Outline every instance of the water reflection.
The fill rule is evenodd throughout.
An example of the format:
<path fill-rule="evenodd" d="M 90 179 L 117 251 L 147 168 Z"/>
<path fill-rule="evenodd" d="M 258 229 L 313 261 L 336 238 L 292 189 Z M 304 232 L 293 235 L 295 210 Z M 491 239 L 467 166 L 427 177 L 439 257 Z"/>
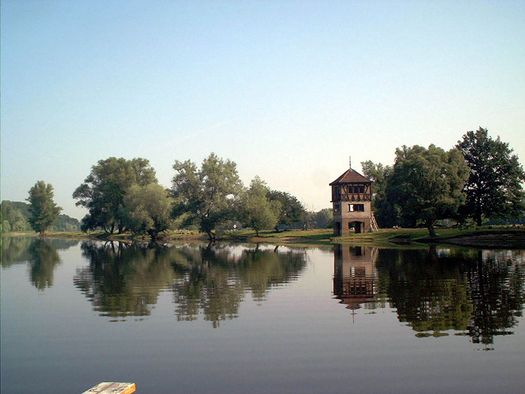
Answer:
<path fill-rule="evenodd" d="M 89 266 L 79 270 L 74 278 L 75 286 L 83 292 L 93 305 L 95 310 L 106 316 L 121 320 L 127 316 L 148 316 L 154 307 L 161 291 L 172 291 L 175 308 L 175 314 L 178 320 L 196 320 L 201 315 L 204 320 L 211 321 L 214 327 L 218 327 L 220 321 L 237 317 L 239 306 L 248 292 L 255 301 L 263 302 L 270 288 L 296 279 L 306 263 L 305 251 L 287 249 L 280 251 L 273 249 L 232 245 L 211 245 L 160 247 L 146 247 L 116 243 L 108 243 L 84 242 L 81 246 L 83 254 L 89 261 Z"/>
<path fill-rule="evenodd" d="M 77 244 L 78 240 L 51 239 L 47 239 L 23 237 L 2 237 L 2 267 L 10 267 L 10 265 L 27 263 L 29 267 L 29 275 L 31 283 L 39 290 L 43 290 L 53 285 L 54 270 L 61 261 L 57 250 L 65 250 Z"/>
<path fill-rule="evenodd" d="M 375 309 L 380 301 L 384 299 L 379 293 L 379 279 L 376 267 L 376 263 L 378 252 L 378 248 L 355 246 L 350 246 L 346 247 L 338 245 L 334 247 L 334 276 L 333 291 L 337 298 L 349 309 L 353 311 L 362 307 L 369 309 Z"/>
<path fill-rule="evenodd" d="M 117 242 L 83 242 L 81 245 L 82 255 L 88 259 L 89 263 L 87 267 L 78 270 L 73 279 L 75 286 L 80 289 L 91 302 L 95 310 L 105 316 L 109 316 L 115 319 L 130 315 L 142 317 L 150 315 L 161 291 L 169 286 L 175 275 L 170 263 L 168 248 L 162 247 L 148 248 Z"/>
<path fill-rule="evenodd" d="M 512 330 L 522 313 L 525 294 L 525 276 L 523 251 L 486 251 L 459 248 L 449 249 L 431 247 L 427 250 L 380 249 L 369 247 L 336 246 L 334 253 L 334 295 L 352 311 L 362 306 L 372 309 L 383 305 L 386 300 L 396 309 L 399 321 L 407 323 L 419 337 L 447 335 L 451 332 L 469 336 L 474 343 L 480 343 L 490 350 L 495 336 L 512 334 Z"/>
<path fill-rule="evenodd" d="M 399 321 L 408 325 L 418 337 L 454 335 L 465 335 L 485 349 L 491 349 L 496 336 L 512 334 L 522 314 L 525 297 L 525 252 L 480 250 L 468 248 L 388 249 L 365 247 L 336 246 L 334 250 L 333 293 L 354 315 L 362 307 L 367 314 L 388 306 L 394 308 Z M 81 250 L 88 263 L 76 271 L 73 283 L 86 297 L 98 313 L 113 320 L 125 320 L 130 317 L 142 319 L 151 314 L 163 292 L 173 300 L 173 313 L 179 321 L 206 320 L 217 328 L 222 321 L 238 317 L 240 305 L 249 298 L 258 303 L 264 302 L 272 290 L 299 278 L 306 266 L 309 250 L 238 245 L 185 245 L 146 247 L 115 242 L 90 242 L 81 243 Z M 2 268 L 7 269 L 14 264 L 27 264 L 31 284 L 40 290 L 52 287 L 54 280 L 54 273 L 61 260 L 58 250 L 68 248 L 79 242 L 74 240 L 23 238 L 2 238 Z"/>

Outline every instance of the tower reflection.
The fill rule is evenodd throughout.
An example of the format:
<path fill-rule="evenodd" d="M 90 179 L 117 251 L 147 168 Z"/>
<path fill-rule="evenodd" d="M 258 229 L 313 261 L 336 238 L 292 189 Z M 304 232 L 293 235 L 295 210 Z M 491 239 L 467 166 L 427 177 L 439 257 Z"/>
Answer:
<path fill-rule="evenodd" d="M 333 291 L 336 298 L 349 309 L 354 310 L 358 309 L 363 305 L 375 302 L 378 291 L 378 273 L 376 267 L 376 261 L 378 253 L 377 248 L 369 247 L 336 245 L 334 252 L 334 268 Z"/>

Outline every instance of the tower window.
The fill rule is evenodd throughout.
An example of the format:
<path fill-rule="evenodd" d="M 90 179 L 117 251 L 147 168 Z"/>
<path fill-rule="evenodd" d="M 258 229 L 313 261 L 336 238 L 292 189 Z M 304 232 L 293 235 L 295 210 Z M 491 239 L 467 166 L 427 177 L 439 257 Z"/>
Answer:
<path fill-rule="evenodd" d="M 364 210 L 364 204 L 349 204 L 349 212 L 363 212 Z"/>

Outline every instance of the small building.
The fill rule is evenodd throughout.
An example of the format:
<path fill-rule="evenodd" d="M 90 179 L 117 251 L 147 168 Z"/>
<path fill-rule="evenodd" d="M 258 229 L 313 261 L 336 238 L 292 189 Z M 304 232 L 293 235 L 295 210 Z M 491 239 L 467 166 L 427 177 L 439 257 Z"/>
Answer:
<path fill-rule="evenodd" d="M 372 210 L 372 181 L 351 168 L 350 168 L 330 184 L 332 191 L 333 216 L 334 224 L 334 235 L 339 236 L 354 233 L 368 232 L 377 230 L 377 225 Z"/>

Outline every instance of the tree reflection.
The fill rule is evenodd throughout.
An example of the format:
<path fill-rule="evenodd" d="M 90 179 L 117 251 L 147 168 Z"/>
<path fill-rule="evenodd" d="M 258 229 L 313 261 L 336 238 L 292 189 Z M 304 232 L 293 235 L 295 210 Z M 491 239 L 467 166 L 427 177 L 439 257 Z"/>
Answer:
<path fill-rule="evenodd" d="M 199 313 L 203 314 L 205 320 L 211 321 L 214 327 L 218 327 L 221 320 L 230 319 L 237 316 L 239 306 L 244 297 L 245 292 L 249 290 L 254 300 L 261 301 L 265 299 L 268 289 L 276 285 L 288 282 L 296 278 L 305 265 L 305 257 L 304 252 L 290 251 L 282 253 L 276 250 L 223 245 L 219 246 L 212 246 L 206 247 L 190 247 L 174 248 L 174 267 L 181 274 L 173 285 L 174 298 L 177 306 L 176 315 L 179 320 L 195 320 Z"/>
<path fill-rule="evenodd" d="M 109 242 L 102 244 L 94 242 L 83 242 L 81 246 L 83 256 L 89 259 L 90 263 L 88 267 L 78 270 L 74 278 L 74 285 L 81 290 L 92 303 L 95 310 L 106 316 L 115 318 L 129 316 L 150 316 L 151 310 L 156 303 L 161 290 L 169 287 L 175 274 L 170 265 L 167 249 L 162 247 L 148 248 L 117 242 Z"/>
<path fill-rule="evenodd" d="M 38 241 L 43 241 L 52 248 L 56 250 L 65 250 L 75 245 L 80 241 L 76 240 L 61 239 L 51 238 L 39 239 L 32 237 L 19 237 L 17 236 L 13 237 L 1 237 L 1 267 L 8 267 L 15 264 L 26 263 L 35 256 L 30 250 L 32 245 Z"/>
<path fill-rule="evenodd" d="M 505 257 L 504 253 L 488 252 L 481 252 L 471 249 L 437 249 L 432 247 L 428 250 L 380 250 L 377 265 L 378 271 L 392 304 L 397 310 L 399 320 L 407 323 L 416 331 L 418 336 L 436 336 L 447 335 L 446 331 L 451 330 L 459 331 L 471 337 L 474 343 L 492 344 L 496 335 L 504 335 L 512 332 L 508 330 L 517 324 L 516 316 L 521 316 L 524 296 L 524 277 L 523 266 L 515 259 Z"/>
<path fill-rule="evenodd" d="M 2 259 L 1 263 L 3 268 L 12 266 L 10 265 L 27 263 L 29 267 L 29 277 L 32 284 L 39 290 L 43 290 L 53 285 L 54 270 L 60 262 L 60 258 L 57 250 L 65 250 L 77 244 L 78 240 L 45 239 L 26 237 L 2 237 Z"/>
<path fill-rule="evenodd" d="M 443 259 L 438 256 L 434 248 L 429 251 L 421 250 L 380 250 L 378 265 L 379 274 L 387 277 L 387 291 L 393 307 L 397 309 L 398 317 L 400 321 L 409 323 L 419 336 L 426 336 L 430 335 L 439 336 L 449 329 L 460 330 L 465 330 L 468 325 L 473 308 L 468 293 L 468 285 L 464 272 L 464 265 L 453 259 Z"/>
<path fill-rule="evenodd" d="M 522 316 L 522 312 L 525 294 L 524 285 L 525 274 L 523 265 L 517 264 L 516 260 L 502 252 L 478 251 L 475 261 L 468 273 L 468 281 L 470 286 L 472 302 L 474 306 L 474 313 L 468 328 L 468 333 L 472 338 L 474 343 L 492 344 L 494 335 L 507 335 L 513 332 L 508 330 L 517 324 L 517 317 Z"/>
<path fill-rule="evenodd" d="M 23 263 L 28 262 L 31 257 L 29 251 L 29 247 L 34 238 L 26 237 L 0 237 L 1 243 L 2 244 L 1 251 L 1 267 L 8 267 L 14 264 Z"/>
<path fill-rule="evenodd" d="M 29 250 L 30 258 L 29 262 L 30 270 L 30 278 L 32 283 L 37 289 L 42 290 L 53 285 L 53 277 L 55 266 L 60 263 L 60 259 L 56 249 L 49 244 L 46 240 L 38 239 L 34 239 L 29 246 Z"/>
<path fill-rule="evenodd" d="M 212 322 L 213 327 L 219 327 L 220 321 L 237 317 L 240 304 L 243 300 L 247 291 L 251 292 L 253 299 L 262 301 L 271 287 L 294 279 L 305 265 L 304 252 L 290 251 L 282 253 L 277 251 L 227 245 L 209 245 L 162 247 L 146 247 L 116 243 L 106 243 L 84 242 L 82 246 L 83 255 L 89 259 L 90 265 L 78 271 L 74 279 L 75 284 L 93 304 L 95 309 L 103 315 L 119 318 L 127 316 L 148 316 L 156 303 L 161 290 L 172 290 L 177 320 L 196 320 L 200 315 L 204 320 Z"/>

